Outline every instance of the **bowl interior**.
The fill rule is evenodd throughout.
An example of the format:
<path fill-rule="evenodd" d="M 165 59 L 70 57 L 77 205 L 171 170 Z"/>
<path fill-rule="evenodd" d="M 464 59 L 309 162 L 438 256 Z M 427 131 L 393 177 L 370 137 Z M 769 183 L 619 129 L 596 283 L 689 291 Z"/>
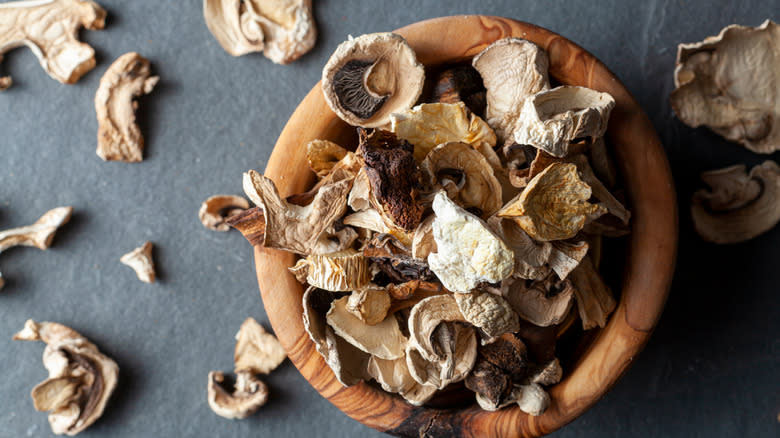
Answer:
<path fill-rule="evenodd" d="M 550 58 L 550 76 L 562 84 L 579 85 L 610 93 L 617 100 L 609 124 L 607 139 L 623 180 L 632 211 L 632 227 L 619 294 L 618 306 L 604 329 L 593 332 L 560 383 L 548 389 L 553 403 L 543 416 L 532 417 L 513 407 L 494 412 L 483 411 L 476 404 L 454 410 L 411 406 L 400 398 L 365 383 L 346 388 L 341 385 L 315 349 L 302 324 L 302 287 L 286 269 L 295 263 L 295 256 L 282 251 L 255 247 L 256 268 L 263 301 L 272 326 L 293 363 L 314 388 L 349 416 L 376 429 L 403 436 L 467 436 L 531 437 L 546 434 L 571 421 L 595 403 L 622 375 L 645 344 L 659 318 L 668 293 L 674 265 L 677 240 L 677 214 L 673 182 L 666 157 L 651 123 L 627 90 L 601 62 L 571 41 L 540 27 L 504 18 L 480 16 L 454 16 L 424 21 L 397 30 L 415 50 L 420 61 L 427 66 L 468 60 L 495 40 L 512 36 L 528 39 L 547 50 Z M 338 119 L 328 107 L 318 83 L 296 109 L 279 138 L 264 174 L 275 181 L 282 196 L 303 192 L 314 182 L 314 174 L 308 169 L 304 145 L 312 139 L 328 139 L 343 145 L 356 143 L 355 130 Z"/>

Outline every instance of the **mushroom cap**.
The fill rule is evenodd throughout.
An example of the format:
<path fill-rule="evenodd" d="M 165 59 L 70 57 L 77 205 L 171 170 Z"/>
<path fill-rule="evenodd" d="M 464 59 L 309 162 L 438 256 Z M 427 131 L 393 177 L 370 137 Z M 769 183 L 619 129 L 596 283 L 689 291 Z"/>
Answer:
<path fill-rule="evenodd" d="M 266 403 L 269 394 L 267 385 L 258 379 L 249 371 L 237 371 L 234 393 L 229 393 L 223 388 L 224 376 L 222 372 L 211 371 L 208 376 L 207 400 L 210 407 L 216 414 L 228 419 L 240 419 L 245 418 L 253 413 L 260 407 Z"/>
<path fill-rule="evenodd" d="M 421 94 L 425 75 L 423 65 L 417 61 L 415 53 L 402 36 L 391 33 L 372 33 L 349 39 L 339 45 L 325 66 L 322 73 L 322 87 L 326 102 L 340 118 L 351 125 L 367 128 L 381 127 L 389 124 L 390 114 L 403 111 L 413 106 Z"/>

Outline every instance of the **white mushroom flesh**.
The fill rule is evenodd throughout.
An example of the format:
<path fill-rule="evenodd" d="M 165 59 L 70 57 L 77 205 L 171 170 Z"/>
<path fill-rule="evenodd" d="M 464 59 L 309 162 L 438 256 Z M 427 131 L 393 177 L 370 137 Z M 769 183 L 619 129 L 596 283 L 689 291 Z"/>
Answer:
<path fill-rule="evenodd" d="M 152 254 L 153 246 L 152 242 L 147 241 L 143 245 L 124 255 L 120 258 L 120 262 L 132 268 L 140 281 L 151 284 L 155 282 L 156 276 Z"/>

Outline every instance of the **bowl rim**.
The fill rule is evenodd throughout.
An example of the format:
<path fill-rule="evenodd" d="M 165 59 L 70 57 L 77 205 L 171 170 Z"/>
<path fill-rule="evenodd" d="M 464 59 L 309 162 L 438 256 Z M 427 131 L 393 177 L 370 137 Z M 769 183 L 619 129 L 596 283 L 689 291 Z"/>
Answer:
<path fill-rule="evenodd" d="M 459 62 L 471 58 L 493 41 L 512 36 L 527 39 L 547 50 L 550 60 L 550 75 L 563 84 L 580 85 L 610 93 L 617 102 L 610 119 L 607 135 L 617 166 L 622 174 L 633 215 L 620 296 L 616 310 L 561 382 L 549 388 L 552 402 L 545 414 L 534 418 L 513 407 L 493 412 L 483 411 L 477 406 L 455 409 L 440 409 L 412 406 L 395 395 L 387 393 L 364 382 L 351 387 L 342 386 L 319 354 L 303 327 L 301 297 L 304 289 L 286 269 L 294 264 L 295 255 L 282 251 L 255 246 L 255 263 L 262 299 L 272 327 L 294 365 L 318 392 L 350 417 L 378 430 L 401 436 L 465 436 L 528 437 L 546 435 L 570 422 L 593 405 L 620 379 L 647 342 L 659 319 L 668 295 L 675 265 L 678 236 L 678 220 L 676 198 L 670 167 L 661 143 L 648 117 L 623 85 L 607 67 L 591 54 L 570 40 L 539 26 L 507 18 L 481 15 L 458 15 L 424 20 L 393 31 L 405 37 L 424 65 Z M 281 196 L 302 192 L 314 182 L 314 175 L 307 167 L 293 165 L 306 162 L 304 144 L 315 138 L 326 138 L 344 145 L 353 136 L 326 104 L 319 81 L 301 102 L 286 124 L 267 163 L 265 175 L 275 181 Z"/>

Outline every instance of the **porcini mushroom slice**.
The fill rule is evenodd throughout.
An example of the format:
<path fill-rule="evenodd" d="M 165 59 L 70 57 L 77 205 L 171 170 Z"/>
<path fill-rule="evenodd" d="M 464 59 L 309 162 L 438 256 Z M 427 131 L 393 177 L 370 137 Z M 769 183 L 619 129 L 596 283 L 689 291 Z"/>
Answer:
<path fill-rule="evenodd" d="M 519 330 L 519 322 L 518 315 L 513 311 L 511 306 L 503 297 L 479 290 L 475 290 L 470 293 L 457 293 L 453 294 L 460 310 L 467 322 L 480 329 L 490 338 L 496 338 L 506 333 L 512 333 Z"/>
<path fill-rule="evenodd" d="M 573 237 L 585 224 L 585 218 L 605 208 L 587 202 L 591 195 L 591 188 L 579 178 L 575 164 L 568 163 L 554 163 L 532 179 L 527 186 L 517 197 L 498 212 L 497 216 L 512 218 L 531 237 L 540 241 L 563 240 Z"/>
<path fill-rule="evenodd" d="M 229 393 L 223 388 L 224 376 L 222 372 L 209 372 L 207 390 L 209 406 L 216 414 L 228 419 L 240 419 L 248 417 L 260 407 L 265 404 L 268 398 L 268 389 L 267 385 L 254 376 L 250 371 L 237 371 L 234 391 Z"/>
<path fill-rule="evenodd" d="M 419 383 L 426 386 L 433 386 L 438 389 L 442 389 L 452 383 L 459 382 L 466 378 L 473 367 L 477 357 L 477 342 L 475 333 L 472 327 L 450 322 L 443 322 L 436 327 L 432 334 L 441 357 L 440 359 L 429 360 L 423 357 L 418 345 L 409 342 L 406 352 L 407 366 L 412 377 Z"/>
<path fill-rule="evenodd" d="M 298 261 L 294 267 L 289 268 L 298 280 L 319 288 L 331 291 L 349 291 L 361 288 L 367 285 L 370 280 L 368 261 L 361 252 L 353 250 L 324 255 L 311 255 Z"/>
<path fill-rule="evenodd" d="M 738 165 L 702 173 L 701 178 L 711 189 L 694 192 L 691 210 L 694 226 L 698 234 L 705 240 L 715 243 L 736 243 L 751 239 L 773 228 L 780 220 L 780 167 L 773 161 L 766 161 L 747 172 L 744 165 Z"/>
<path fill-rule="evenodd" d="M 410 337 L 409 341 L 413 344 L 425 360 L 433 362 L 445 359 L 440 347 L 433 344 L 442 339 L 435 339 L 434 332 L 439 325 L 445 322 L 468 322 L 466 318 L 462 313 L 455 298 L 450 294 L 432 296 L 422 300 L 413 307 L 408 319 Z"/>
<path fill-rule="evenodd" d="M 504 38 L 493 43 L 472 59 L 473 66 L 481 75 L 487 90 L 486 101 L 487 99 L 486 118 L 491 127 L 495 130 L 500 144 L 511 141 L 515 122 L 520 116 L 522 105 L 526 98 L 540 91 L 549 89 L 548 72 L 549 59 L 546 52 L 530 41 L 518 38 Z"/>
<path fill-rule="evenodd" d="M 580 264 L 581 260 L 587 255 L 589 248 L 589 244 L 585 241 L 575 241 L 569 240 L 567 241 L 554 241 L 552 244 L 552 249 L 548 263 L 551 268 L 558 276 L 561 280 L 566 279 L 570 272 Z"/>
<path fill-rule="evenodd" d="M 390 116 L 391 124 L 390 130 L 400 138 L 409 141 L 414 147 L 414 157 L 419 164 L 432 149 L 441 144 L 451 142 L 462 142 L 471 145 L 475 148 L 486 146 L 493 147 L 496 143 L 496 136 L 490 126 L 477 115 L 470 113 L 463 102 L 456 103 L 428 103 L 419 105 L 409 110 L 395 113 Z"/>
<path fill-rule="evenodd" d="M 541 281 L 535 281 L 511 278 L 506 280 L 502 283 L 502 293 L 512 309 L 523 319 L 541 327 L 546 327 L 561 323 L 570 312 L 574 303 L 574 288 L 569 280 L 559 280 L 553 274 Z"/>
<path fill-rule="evenodd" d="M 431 385 L 423 385 L 419 383 L 411 376 L 407 363 L 406 356 L 397 359 L 389 360 L 381 359 L 373 356 L 369 359 L 368 366 L 368 374 L 377 381 L 385 391 L 397 393 L 414 406 L 420 406 L 429 400 L 435 395 L 437 388 Z"/>
<path fill-rule="evenodd" d="M 153 257 L 152 256 L 153 246 L 152 242 L 147 241 L 143 245 L 124 255 L 120 258 L 120 262 L 132 268 L 140 281 L 151 284 L 155 282 L 156 273 L 155 272 Z"/>
<path fill-rule="evenodd" d="M 726 26 L 716 37 L 708 37 L 702 42 L 679 45 L 674 76 L 676 89 L 672 93 L 670 98 L 672 107 L 682 122 L 693 127 L 705 125 L 728 140 L 740 143 L 756 153 L 771 153 L 780 149 L 780 52 L 780 26 L 769 19 L 756 28 L 737 25 Z"/>
<path fill-rule="evenodd" d="M 514 220 L 494 216 L 487 220 L 488 226 L 499 236 L 514 253 L 514 258 L 515 262 L 513 276 L 528 279 L 540 279 L 545 277 L 549 273 L 550 269 L 547 263 L 550 259 L 553 249 L 553 245 L 549 242 L 538 242 L 531 238 Z"/>
<path fill-rule="evenodd" d="M 632 214 L 625 208 L 621 202 L 617 200 L 607 188 L 596 176 L 593 169 L 590 164 L 588 158 L 582 154 L 578 154 L 571 157 L 570 162 L 574 163 L 577 167 L 582 180 L 591 187 L 592 195 L 599 200 L 602 206 L 606 208 L 607 212 L 618 218 L 623 224 L 627 225 Z"/>
<path fill-rule="evenodd" d="M 560 86 L 551 90 L 538 92 L 525 100 L 519 117 L 516 122 L 513 132 L 514 143 L 532 145 L 556 157 L 565 157 L 569 152 L 570 141 L 580 138 L 596 138 L 604 135 L 611 110 L 615 105 L 615 100 L 608 94 L 582 87 L 570 86 Z"/>
<path fill-rule="evenodd" d="M 465 380 L 465 386 L 470 390 L 476 393 L 476 400 L 481 408 L 488 411 L 495 411 L 511 403 L 504 402 L 511 393 L 513 386 L 511 376 L 503 370 L 489 362 L 480 359 L 475 365 L 471 372 Z"/>
<path fill-rule="evenodd" d="M 574 289 L 573 293 L 575 297 L 583 329 L 588 330 L 597 326 L 602 327 L 606 326 L 607 318 L 615 308 L 617 304 L 609 288 L 596 270 L 590 257 L 585 257 L 577 268 L 572 271 L 569 276 Z"/>
<path fill-rule="evenodd" d="M 317 34 L 313 16 L 311 0 L 203 0 L 203 12 L 208 29 L 226 51 L 233 56 L 239 56 L 252 52 L 262 51 L 267 58 L 278 64 L 287 64 L 295 60 L 307 52 L 314 46 Z"/>
<path fill-rule="evenodd" d="M 142 95 L 150 93 L 159 80 L 159 76 L 152 76 L 149 61 L 137 53 L 131 52 L 119 57 L 107 70 L 101 79 L 94 101 L 98 122 L 97 145 L 97 155 L 107 161 L 141 162 L 143 158 L 144 138 L 136 122 L 135 110 L 137 109 L 137 103 L 134 99 Z"/>
<path fill-rule="evenodd" d="M 348 204 L 354 211 L 359 212 L 370 209 L 371 208 L 370 201 L 370 183 L 365 168 L 362 166 L 356 175 L 354 180 L 352 189 L 349 194 L 348 199 Z"/>
<path fill-rule="evenodd" d="M 346 305 L 347 310 L 363 322 L 369 325 L 374 325 L 383 321 L 388 314 L 391 304 L 391 299 L 387 290 L 381 288 L 369 286 L 355 291 L 350 295 Z"/>
<path fill-rule="evenodd" d="M 58 434 L 76 435 L 91 425 L 101 416 L 117 382 L 119 368 L 114 361 L 100 352 L 97 347 L 77 332 L 59 323 L 49 322 L 36 323 L 32 320 L 27 320 L 23 330 L 14 335 L 13 340 L 40 340 L 46 343 L 43 356 L 43 363 L 49 373 L 49 379 L 36 386 L 31 393 L 36 409 L 50 411 L 49 420 L 53 433 Z"/>
<path fill-rule="evenodd" d="M 326 316 L 327 323 L 332 327 L 336 334 L 340 336 L 359 349 L 382 359 L 396 359 L 403 356 L 407 341 L 406 337 L 401 333 L 397 320 L 391 316 L 374 325 L 369 325 L 363 322 L 348 311 L 346 307 L 349 297 L 343 297 L 332 302 L 330 309 Z"/>
<path fill-rule="evenodd" d="M 249 202 L 244 198 L 239 196 L 225 195 L 216 195 L 210 197 L 202 203 L 198 213 L 199 218 L 204 227 L 216 231 L 225 232 L 231 228 L 226 221 L 229 217 L 242 212 L 250 207 Z"/>
<path fill-rule="evenodd" d="M 228 217 L 225 219 L 225 223 L 231 227 L 238 229 L 251 245 L 263 245 L 265 238 L 265 219 L 262 207 L 254 207 Z"/>
<path fill-rule="evenodd" d="M 21 46 L 28 46 L 48 75 L 63 84 L 72 84 L 79 80 L 81 76 L 92 69 L 95 65 L 94 50 L 87 44 L 78 41 L 78 32 L 81 27 L 91 30 L 100 30 L 104 28 L 106 13 L 98 4 L 92 1 L 52 0 L 45 1 L 37 0 L 3 2 L 0 6 L 0 63 L 5 52 Z M 6 76 L 4 83 L 5 88 L 10 87 L 12 78 Z"/>
<path fill-rule="evenodd" d="M 436 215 L 433 225 L 434 238 L 437 245 L 437 253 L 429 253 L 428 260 L 429 266 L 447 289 L 456 292 L 469 292 L 481 282 L 495 283 L 502 280 L 512 274 L 514 267 L 514 253 L 505 243 L 490 230 L 482 220 L 459 207 L 447 197 L 444 192 L 440 192 L 434 197 L 433 208 Z"/>
<path fill-rule="evenodd" d="M 403 111 L 413 106 L 422 92 L 424 77 L 424 68 L 417 60 L 414 52 L 403 37 L 392 33 L 374 33 L 352 38 L 340 44 L 328 61 L 322 72 L 322 88 L 326 101 L 332 110 L 343 120 L 351 125 L 367 128 L 374 128 L 388 125 L 390 114 Z"/>
<path fill-rule="evenodd" d="M 267 374 L 274 370 L 284 361 L 287 356 L 286 352 L 280 343 L 274 335 L 269 333 L 253 318 L 249 317 L 242 324 L 236 336 L 236 344 L 234 354 L 235 371 L 248 371 L 253 374 Z"/>
<path fill-rule="evenodd" d="M 330 173 L 334 166 L 350 152 L 336 143 L 326 140 L 315 139 L 306 144 L 307 158 L 310 167 L 320 178 Z"/>

